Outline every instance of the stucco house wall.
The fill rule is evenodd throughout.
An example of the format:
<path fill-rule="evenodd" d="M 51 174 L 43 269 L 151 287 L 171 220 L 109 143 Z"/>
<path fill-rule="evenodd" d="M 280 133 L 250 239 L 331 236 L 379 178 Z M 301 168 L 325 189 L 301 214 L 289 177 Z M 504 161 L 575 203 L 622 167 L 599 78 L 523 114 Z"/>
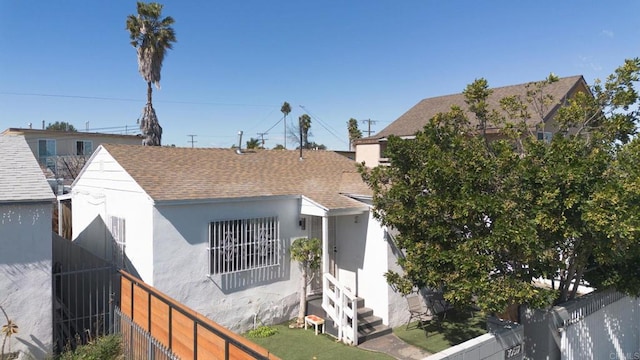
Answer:
<path fill-rule="evenodd" d="M 19 332 L 6 341 L 5 353 L 19 352 L 20 359 L 44 358 L 52 353 L 53 334 L 52 283 L 52 215 L 54 195 L 24 139 L 20 137 L 5 138 L 0 137 L 0 222 L 0 303 L 10 319 L 18 325 Z M 0 313 L 0 326 L 7 324 L 4 316 Z"/>
<path fill-rule="evenodd" d="M 300 282 L 300 271 L 296 262 L 290 260 L 289 247 L 293 239 L 305 236 L 298 223 L 300 204 L 300 197 L 261 198 L 167 205 L 158 205 L 154 211 L 154 262 L 153 277 L 155 286 L 181 302 L 234 331 L 250 329 L 254 320 L 269 323 L 283 322 L 294 317 L 299 301 L 297 293 Z M 259 218 L 277 216 L 279 224 L 280 244 L 280 264 L 260 269 L 242 271 L 232 274 L 209 274 L 209 223 L 216 221 Z"/>
<path fill-rule="evenodd" d="M 112 217 L 125 219 L 124 233 L 125 269 L 153 286 L 153 230 L 151 226 L 153 217 L 153 202 L 127 172 L 105 152 L 94 154 L 93 159 L 83 170 L 83 175 L 75 182 L 72 194 L 73 212 L 73 240 L 97 256 L 110 261 L 115 260 L 117 248 L 111 233 L 112 225 Z M 136 264 L 135 269 L 130 266 L 131 262 Z"/>

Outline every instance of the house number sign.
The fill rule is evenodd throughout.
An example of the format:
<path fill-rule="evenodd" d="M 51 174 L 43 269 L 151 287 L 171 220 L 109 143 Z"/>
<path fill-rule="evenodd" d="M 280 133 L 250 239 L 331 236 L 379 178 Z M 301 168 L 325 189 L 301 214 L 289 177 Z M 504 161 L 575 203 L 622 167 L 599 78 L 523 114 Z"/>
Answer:
<path fill-rule="evenodd" d="M 505 350 L 505 359 L 513 359 L 517 357 L 522 354 L 522 344 L 519 344 Z"/>

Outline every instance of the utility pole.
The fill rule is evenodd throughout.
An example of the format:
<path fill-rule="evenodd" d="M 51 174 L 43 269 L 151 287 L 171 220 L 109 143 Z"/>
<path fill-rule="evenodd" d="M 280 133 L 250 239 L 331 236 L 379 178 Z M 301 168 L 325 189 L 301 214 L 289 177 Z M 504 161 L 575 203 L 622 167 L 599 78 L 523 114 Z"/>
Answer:
<path fill-rule="evenodd" d="M 366 123 L 368 124 L 366 132 L 367 132 L 367 137 L 371 136 L 372 131 L 371 129 L 371 125 L 376 123 L 376 121 L 375 120 L 367 119 L 365 120 L 361 120 L 362 123 Z"/>
<path fill-rule="evenodd" d="M 188 135 L 186 136 L 191 137 L 191 140 L 187 141 L 191 143 L 191 147 L 194 148 L 194 143 L 198 142 L 194 140 L 194 137 L 198 135 Z"/>
<path fill-rule="evenodd" d="M 265 141 L 266 140 L 268 140 L 264 138 L 264 134 L 265 135 L 269 134 L 265 132 L 266 133 L 258 133 L 256 134 L 260 137 L 262 146 L 264 149 Z"/>

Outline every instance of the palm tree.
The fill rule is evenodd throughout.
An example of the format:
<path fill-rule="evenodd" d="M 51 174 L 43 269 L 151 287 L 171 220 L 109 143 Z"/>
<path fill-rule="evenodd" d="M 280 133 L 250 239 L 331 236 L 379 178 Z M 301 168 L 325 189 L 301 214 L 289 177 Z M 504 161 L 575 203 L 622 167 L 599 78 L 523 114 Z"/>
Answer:
<path fill-rule="evenodd" d="M 170 26 L 175 22 L 173 18 L 169 16 L 162 18 L 162 11 L 163 5 L 158 3 L 151 3 L 137 2 L 137 15 L 128 15 L 126 22 L 126 29 L 130 32 L 131 45 L 137 49 L 138 69 L 142 77 L 147 83 L 147 100 L 140 123 L 140 128 L 144 138 L 144 145 L 161 146 L 162 130 L 152 105 L 152 82 L 159 89 L 162 65 L 167 49 L 172 49 L 172 43 L 176 42 L 175 30 Z"/>
<path fill-rule="evenodd" d="M 347 123 L 348 127 L 350 150 L 354 149 L 353 148 L 353 140 L 358 139 L 362 138 L 362 133 L 360 129 L 358 127 L 358 122 L 355 118 L 350 118 Z"/>
<path fill-rule="evenodd" d="M 249 149 L 260 149 L 262 148 L 260 139 L 254 138 L 249 138 L 251 139 L 246 142 L 246 148 Z"/>
<path fill-rule="evenodd" d="M 281 111 L 284 115 L 284 148 L 286 149 L 287 126 L 287 115 L 291 112 L 291 108 L 289 103 L 285 101 L 282 106 L 281 109 Z"/>
<path fill-rule="evenodd" d="M 304 114 L 299 117 L 300 136 L 301 140 L 300 142 L 301 148 L 304 148 L 308 149 L 308 137 L 309 131 L 311 124 L 311 119 L 309 115 L 305 114 Z"/>

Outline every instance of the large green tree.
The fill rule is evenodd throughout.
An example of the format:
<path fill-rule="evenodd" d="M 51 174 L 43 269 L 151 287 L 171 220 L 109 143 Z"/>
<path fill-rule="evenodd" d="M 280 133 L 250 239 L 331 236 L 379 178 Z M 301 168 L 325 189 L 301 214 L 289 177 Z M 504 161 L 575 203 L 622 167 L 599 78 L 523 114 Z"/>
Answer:
<path fill-rule="evenodd" d="M 137 14 L 128 16 L 126 22 L 126 29 L 130 32 L 131 45 L 137 49 L 138 69 L 142 77 L 147 83 L 147 103 L 143 109 L 143 113 L 140 122 L 140 128 L 143 135 L 145 145 L 156 146 L 161 146 L 162 128 L 158 121 L 152 102 L 152 82 L 158 89 L 160 83 L 162 66 L 167 50 L 172 48 L 172 44 L 176 42 L 175 32 L 172 26 L 175 20 L 169 16 L 162 18 L 163 5 L 155 2 L 147 3 L 137 1 Z"/>
<path fill-rule="evenodd" d="M 561 99 L 551 99 L 545 89 L 558 79 L 553 76 L 530 85 L 526 96 L 503 98 L 499 110 L 489 108 L 487 100 L 491 92 L 485 79 L 476 80 L 465 89 L 466 105 L 479 125 L 473 127 L 461 107 L 453 107 L 450 112 L 437 115 L 410 141 L 391 136 L 386 150 L 391 165 L 368 169 L 361 167 L 362 176 L 374 191 L 375 216 L 384 224 L 399 231 L 395 241 L 407 256 L 400 260 L 403 273 L 387 272 L 386 277 L 393 286 L 406 293 L 419 286 L 443 289 L 445 298 L 456 305 L 476 304 L 486 311 L 501 313 L 511 304 L 527 304 L 533 307 L 542 307 L 576 297 L 580 280 L 588 279 L 594 287 L 612 286 L 631 294 L 640 295 L 640 246 L 637 240 L 640 234 L 640 173 L 636 166 L 640 161 L 640 140 L 635 139 L 638 95 L 633 87 L 640 72 L 640 59 L 631 59 L 619 68 L 603 83 L 597 82 L 589 89 L 591 93 L 579 92 L 559 109 L 555 117 L 559 129 L 550 142 L 541 141 L 525 122 L 544 113 L 544 108 L 559 103 Z M 490 141 L 485 130 L 487 123 L 501 124 L 500 138 Z M 558 279 L 551 290 L 538 285 L 536 279 Z"/>

